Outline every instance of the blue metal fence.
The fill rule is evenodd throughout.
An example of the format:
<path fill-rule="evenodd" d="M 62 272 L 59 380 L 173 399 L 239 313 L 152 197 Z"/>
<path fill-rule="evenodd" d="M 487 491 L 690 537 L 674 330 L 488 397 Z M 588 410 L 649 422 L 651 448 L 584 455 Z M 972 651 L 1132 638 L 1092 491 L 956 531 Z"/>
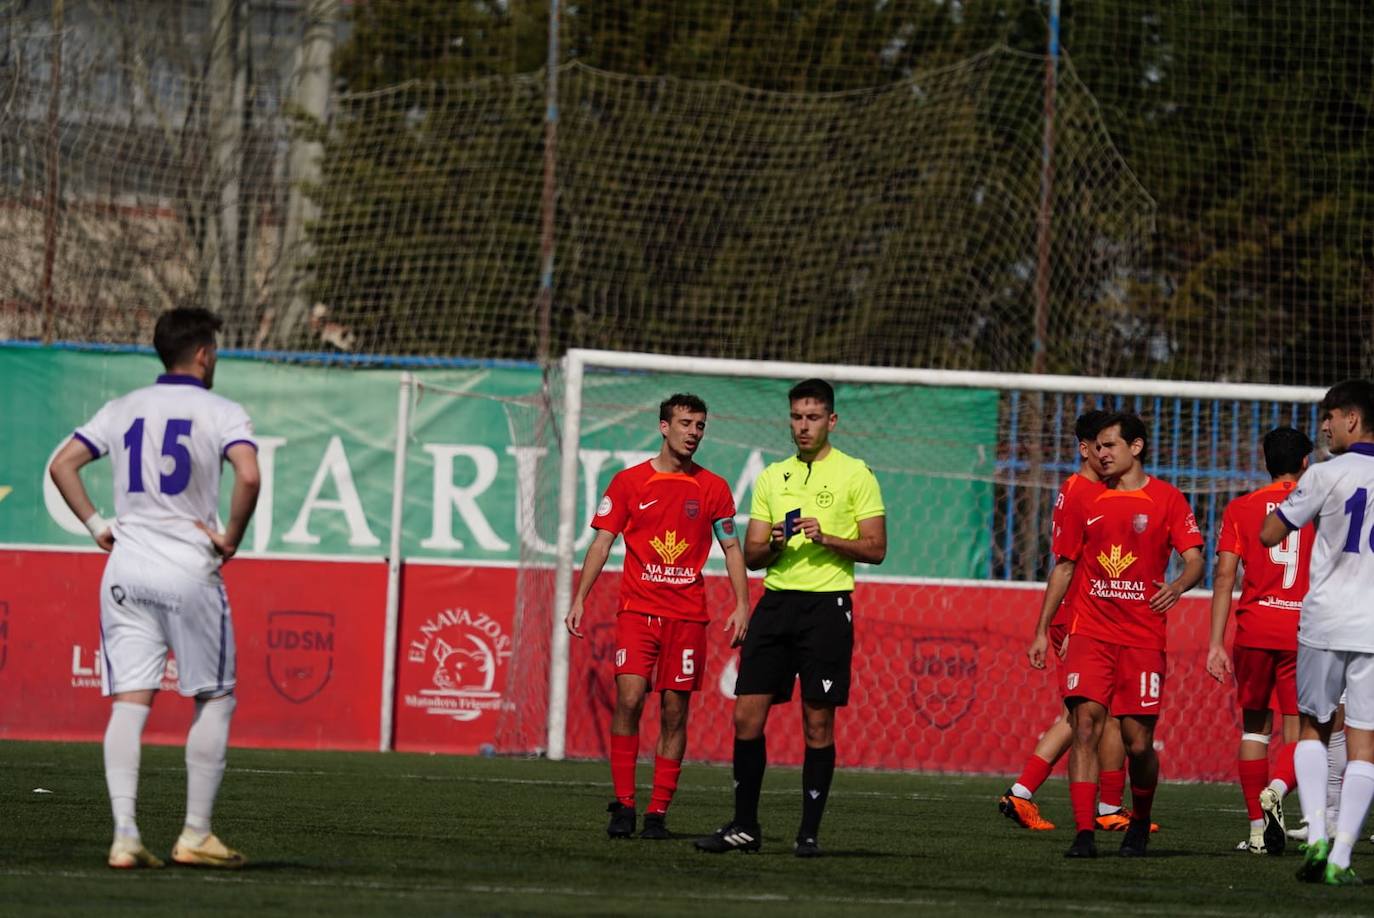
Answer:
<path fill-rule="evenodd" d="M 988 576 L 1005 580 L 1043 579 L 1053 565 L 1048 524 L 1060 482 L 1079 467 L 1080 459 L 1072 428 L 1078 415 L 1093 409 L 1133 411 L 1145 420 L 1150 439 L 1146 469 L 1152 474 L 1179 487 L 1187 497 L 1206 540 L 1204 550 L 1208 563 L 1203 586 L 1211 587 L 1211 559 L 1224 508 L 1229 501 L 1270 481 L 1259 444 L 1265 432 L 1283 424 L 1305 431 L 1316 443 L 1319 421 L 1316 403 L 1174 397 L 1039 393 L 1011 390 L 1004 395 L 1002 408 L 1005 454 L 998 457 L 994 547 Z M 1033 545 L 1034 557 L 1027 557 L 1027 545 Z"/>

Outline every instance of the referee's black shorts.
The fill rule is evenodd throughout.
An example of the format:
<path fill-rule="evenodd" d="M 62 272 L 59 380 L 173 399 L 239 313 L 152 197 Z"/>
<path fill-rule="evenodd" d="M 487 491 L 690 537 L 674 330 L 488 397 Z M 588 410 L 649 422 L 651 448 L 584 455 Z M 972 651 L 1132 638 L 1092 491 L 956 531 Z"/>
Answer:
<path fill-rule="evenodd" d="M 794 681 L 800 676 L 802 699 L 809 702 L 843 706 L 847 704 L 850 689 L 853 642 L 852 596 L 850 592 L 811 592 L 766 590 L 751 618 L 740 656 L 736 695 L 769 694 L 778 702 L 790 701 Z"/>

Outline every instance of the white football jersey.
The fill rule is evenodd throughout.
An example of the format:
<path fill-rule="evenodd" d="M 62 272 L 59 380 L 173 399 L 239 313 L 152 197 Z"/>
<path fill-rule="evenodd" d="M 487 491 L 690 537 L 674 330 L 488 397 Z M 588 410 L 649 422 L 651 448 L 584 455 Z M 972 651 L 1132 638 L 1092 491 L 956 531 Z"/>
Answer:
<path fill-rule="evenodd" d="M 238 442 L 256 446 L 249 417 L 241 405 L 210 392 L 193 376 L 163 375 L 153 384 L 106 403 L 92 419 L 73 433 L 97 457 L 110 454 L 113 465 L 116 518 L 111 527 L 117 545 L 171 564 L 194 578 L 216 578 L 220 560 L 208 537 L 194 524 L 198 521 L 213 529 L 222 530 L 218 515 L 222 463 L 228 448 Z"/>
<path fill-rule="evenodd" d="M 1348 452 L 1308 468 L 1291 494 L 1275 511 L 1292 530 L 1315 520 L 1317 533 L 1311 557 L 1309 589 L 1302 604 L 1299 628 L 1299 642 L 1318 649 L 1374 652 L 1374 443 L 1355 443 Z"/>

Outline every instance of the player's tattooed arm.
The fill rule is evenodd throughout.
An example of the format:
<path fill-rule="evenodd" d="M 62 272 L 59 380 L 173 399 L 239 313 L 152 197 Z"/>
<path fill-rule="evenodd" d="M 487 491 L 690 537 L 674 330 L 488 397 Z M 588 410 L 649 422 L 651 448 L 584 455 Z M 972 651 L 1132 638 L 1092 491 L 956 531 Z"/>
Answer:
<path fill-rule="evenodd" d="M 747 630 L 750 613 L 748 603 L 748 579 L 743 553 L 736 539 L 731 539 L 721 543 L 724 551 L 727 571 L 735 598 L 735 605 L 725 624 L 725 630 L 730 633 L 731 647 L 738 646 L 743 643 Z"/>

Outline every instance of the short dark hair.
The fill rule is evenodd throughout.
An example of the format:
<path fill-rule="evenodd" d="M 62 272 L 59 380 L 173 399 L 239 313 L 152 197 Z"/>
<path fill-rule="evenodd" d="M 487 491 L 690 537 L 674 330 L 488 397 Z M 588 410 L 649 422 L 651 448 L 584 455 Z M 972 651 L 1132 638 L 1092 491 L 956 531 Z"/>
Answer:
<path fill-rule="evenodd" d="M 1329 389 L 1319 405 L 1319 411 L 1324 415 L 1334 410 L 1350 411 L 1355 410 L 1361 414 L 1361 425 L 1365 432 L 1374 432 L 1374 384 L 1365 379 L 1353 379 L 1338 383 Z"/>
<path fill-rule="evenodd" d="M 788 396 L 789 402 L 793 402 L 804 399 L 813 399 L 825 405 L 828 412 L 834 414 L 835 399 L 833 387 L 827 382 L 818 378 L 811 378 L 798 383 L 789 390 Z"/>
<path fill-rule="evenodd" d="M 1291 427 L 1281 426 L 1268 432 L 1262 439 L 1262 446 L 1266 467 L 1270 475 L 1275 477 L 1285 474 L 1295 474 L 1302 471 L 1302 461 L 1313 451 L 1313 443 L 1307 435 Z"/>
<path fill-rule="evenodd" d="M 216 339 L 216 334 L 222 326 L 222 320 L 207 309 L 196 307 L 179 307 L 166 312 L 159 317 L 155 326 L 153 341 L 154 347 L 164 366 L 169 369 L 190 360 L 196 349 L 202 346 L 214 346 Z"/>
<path fill-rule="evenodd" d="M 1104 426 L 1103 421 L 1109 417 L 1109 413 L 1100 409 L 1093 409 L 1079 415 L 1075 422 L 1074 431 L 1076 439 L 1080 442 L 1092 442 Z"/>
<path fill-rule="evenodd" d="M 1144 445 L 1138 458 L 1142 463 L 1148 454 L 1149 441 L 1146 425 L 1138 415 L 1130 412 L 1111 412 L 1104 417 L 1098 430 L 1098 434 L 1114 426 L 1119 426 L 1122 436 L 1128 443 L 1138 439 L 1142 441 Z"/>
<path fill-rule="evenodd" d="M 665 422 L 672 421 L 673 408 L 680 407 L 685 408 L 692 412 L 706 414 L 708 409 L 705 403 L 699 396 L 688 393 L 675 393 L 660 403 L 660 420 Z"/>

